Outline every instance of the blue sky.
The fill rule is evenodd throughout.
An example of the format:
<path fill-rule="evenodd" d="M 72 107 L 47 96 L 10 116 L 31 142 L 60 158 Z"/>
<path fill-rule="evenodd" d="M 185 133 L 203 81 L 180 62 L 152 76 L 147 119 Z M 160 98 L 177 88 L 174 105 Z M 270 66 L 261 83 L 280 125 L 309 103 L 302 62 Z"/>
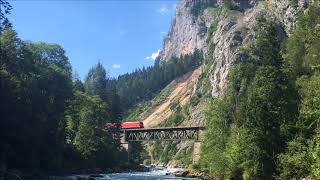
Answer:
<path fill-rule="evenodd" d="M 108 71 L 111 77 L 116 77 L 120 74 L 131 72 L 138 67 L 149 66 L 154 64 L 153 60 L 158 50 L 162 48 L 163 39 L 170 28 L 170 24 L 175 12 L 176 0 L 161 0 L 115 1 L 105 0 L 89 1 L 81 0 L 55 1 L 11 1 L 13 9 L 9 17 L 15 29 L 23 40 L 30 40 L 34 42 L 40 42 L 55 43 L 60 45 L 65 49 L 73 68 L 79 75 L 83 79 L 90 68 L 100 61 Z"/>

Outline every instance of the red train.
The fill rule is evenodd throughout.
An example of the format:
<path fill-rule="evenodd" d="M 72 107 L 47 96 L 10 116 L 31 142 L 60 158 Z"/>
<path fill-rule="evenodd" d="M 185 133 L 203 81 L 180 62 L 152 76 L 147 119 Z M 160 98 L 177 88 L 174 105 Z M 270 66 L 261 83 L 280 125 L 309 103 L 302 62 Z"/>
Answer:
<path fill-rule="evenodd" d="M 105 124 L 105 128 L 112 129 L 116 128 L 125 129 L 133 129 L 144 128 L 143 122 L 135 121 L 137 122 L 130 122 L 114 123 L 107 123 Z"/>

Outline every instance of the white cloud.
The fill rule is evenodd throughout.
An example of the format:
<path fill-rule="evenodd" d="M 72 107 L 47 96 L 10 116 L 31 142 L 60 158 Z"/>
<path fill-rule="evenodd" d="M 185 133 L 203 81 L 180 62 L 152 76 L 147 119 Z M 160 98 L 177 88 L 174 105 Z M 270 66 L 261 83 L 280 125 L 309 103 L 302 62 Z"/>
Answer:
<path fill-rule="evenodd" d="M 159 33 L 161 33 L 162 34 L 164 35 L 168 32 L 163 31 Z"/>
<path fill-rule="evenodd" d="M 159 49 L 158 48 L 157 52 L 152 53 L 151 56 L 148 56 L 144 59 L 148 60 L 152 60 L 150 59 L 155 60 L 159 55 L 161 50 Z"/>
<path fill-rule="evenodd" d="M 128 31 L 126 30 L 120 30 L 119 34 L 120 36 L 124 36 L 128 34 Z"/>
<path fill-rule="evenodd" d="M 168 9 L 166 5 L 162 5 L 161 8 L 160 8 L 156 11 L 162 15 L 166 15 L 169 14 L 170 10 Z"/>
<path fill-rule="evenodd" d="M 121 68 L 121 65 L 119 64 L 114 64 L 113 63 L 112 68 L 117 69 Z"/>

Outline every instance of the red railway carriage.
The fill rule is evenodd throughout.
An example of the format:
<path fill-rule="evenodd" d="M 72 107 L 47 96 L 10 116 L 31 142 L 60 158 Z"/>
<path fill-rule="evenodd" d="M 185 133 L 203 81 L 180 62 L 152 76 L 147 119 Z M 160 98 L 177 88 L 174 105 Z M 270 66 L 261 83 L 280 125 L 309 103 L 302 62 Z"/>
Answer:
<path fill-rule="evenodd" d="M 120 128 L 123 129 L 129 129 L 140 128 L 144 128 L 143 122 L 135 121 L 137 122 L 126 122 L 120 123 Z"/>
<path fill-rule="evenodd" d="M 135 121 L 137 122 L 130 122 L 114 123 L 107 123 L 105 124 L 105 128 L 112 129 L 118 128 L 123 129 L 133 129 L 144 128 L 143 122 Z"/>

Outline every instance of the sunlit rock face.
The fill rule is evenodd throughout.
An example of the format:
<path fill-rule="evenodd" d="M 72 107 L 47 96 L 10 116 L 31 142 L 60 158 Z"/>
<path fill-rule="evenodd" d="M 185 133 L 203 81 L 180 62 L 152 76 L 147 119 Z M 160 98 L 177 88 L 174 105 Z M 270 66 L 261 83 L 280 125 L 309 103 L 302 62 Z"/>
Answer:
<path fill-rule="evenodd" d="M 172 22 L 171 28 L 164 41 L 163 48 L 158 59 L 162 61 L 169 61 L 171 57 L 178 57 L 182 55 L 193 53 L 197 49 L 202 50 L 208 58 L 214 62 L 211 68 L 209 77 L 212 86 L 211 95 L 217 97 L 224 93 L 226 86 L 226 80 L 230 67 L 237 62 L 244 60 L 246 56 L 239 52 L 243 45 L 252 43 L 253 39 L 252 27 L 255 23 L 255 19 L 258 14 L 263 14 L 272 18 L 281 23 L 287 32 L 291 30 L 297 20 L 297 15 L 308 6 L 308 0 L 301 0 L 295 5 L 289 0 L 268 0 L 264 1 L 252 0 L 245 0 L 235 1 L 232 5 L 232 11 L 224 13 L 217 13 L 221 7 L 225 6 L 224 0 L 180 0 L 176 9 L 176 14 Z M 212 34 L 208 34 L 210 26 L 213 22 L 217 23 L 216 30 Z"/>
<path fill-rule="evenodd" d="M 259 14 L 272 19 L 279 25 L 279 36 L 290 35 L 291 30 L 297 22 L 298 14 L 308 7 L 308 0 L 298 0 L 298 4 L 294 4 L 289 0 L 268 0 L 264 1 L 254 0 L 238 0 L 233 3 L 231 10 L 227 10 L 226 5 L 224 0 L 181 0 L 177 5 L 176 14 L 172 22 L 170 30 L 165 39 L 164 38 L 163 48 L 158 59 L 160 61 L 170 61 L 170 58 L 192 53 L 197 49 L 203 51 L 207 64 L 205 68 L 208 69 L 205 76 L 202 76 L 203 71 L 197 76 L 199 81 L 194 81 L 194 87 L 200 87 L 198 82 L 204 81 L 200 77 L 205 77 L 209 84 L 210 89 L 205 92 L 200 92 L 200 88 L 194 88 L 189 98 L 198 93 L 210 98 L 218 98 L 222 96 L 226 90 L 227 86 L 227 78 L 229 73 L 233 66 L 240 62 L 247 60 L 247 55 L 241 50 L 245 47 L 250 47 L 254 41 L 254 33 L 253 29 L 256 23 L 256 18 Z M 189 116 L 179 126 L 195 126 L 204 124 L 205 114 L 207 105 L 201 102 L 198 106 L 188 106 Z M 182 142 L 177 145 L 178 150 L 177 155 L 184 149 L 192 146 L 191 142 Z M 174 160 L 168 163 L 174 166 L 177 162 Z"/>
<path fill-rule="evenodd" d="M 201 49 L 203 48 L 205 33 L 206 35 L 207 28 L 203 21 L 198 19 L 198 17 L 194 16 L 191 11 L 194 4 L 201 2 L 206 3 L 208 0 L 185 0 L 179 2 L 176 8 L 176 14 L 171 24 L 171 28 L 166 37 L 164 43 L 163 49 L 160 56 L 162 60 L 166 61 L 170 60 L 170 58 L 174 56 L 178 57 L 181 55 L 188 54 L 192 53 L 196 48 Z"/>
<path fill-rule="evenodd" d="M 273 8 L 271 8 L 275 11 L 270 11 L 270 13 L 274 15 L 284 26 L 287 32 L 289 33 L 290 31 L 294 26 L 297 21 L 297 16 L 298 18 L 299 13 L 308 7 L 309 3 L 309 0 L 298 0 L 297 4 L 294 4 L 293 1 L 287 0 L 271 0 L 267 1 L 271 4 L 272 4 Z"/>

